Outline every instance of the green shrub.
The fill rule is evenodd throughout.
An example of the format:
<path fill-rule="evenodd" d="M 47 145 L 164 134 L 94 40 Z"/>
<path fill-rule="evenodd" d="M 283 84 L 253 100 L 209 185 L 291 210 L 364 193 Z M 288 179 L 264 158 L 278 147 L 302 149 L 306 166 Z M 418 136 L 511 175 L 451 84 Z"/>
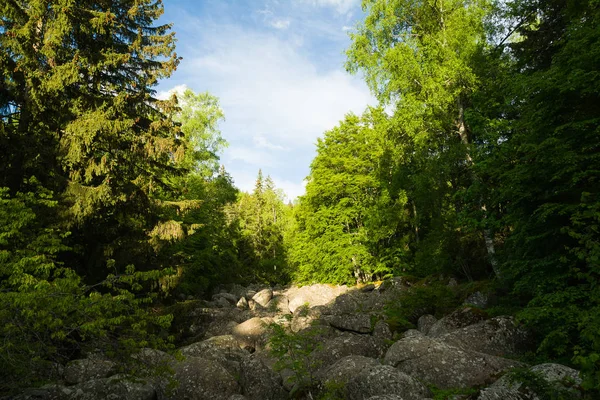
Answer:
<path fill-rule="evenodd" d="M 299 392 L 306 392 L 310 393 L 311 389 L 317 384 L 313 374 L 320 367 L 321 363 L 312 356 L 312 353 L 322 347 L 318 337 L 323 333 L 321 327 L 312 327 L 297 333 L 288 332 L 282 326 L 275 324 L 270 325 L 271 336 L 269 340 L 270 352 L 278 360 L 275 365 L 275 370 L 280 371 L 286 369 L 292 370 L 292 375 L 288 378 L 291 383 L 295 385 L 293 391 L 290 395 L 295 395 Z"/>
<path fill-rule="evenodd" d="M 523 393 L 532 397 L 536 397 L 542 400 L 573 400 L 581 398 L 581 394 L 573 381 L 566 378 L 559 382 L 549 382 L 539 373 L 532 371 L 527 368 L 517 368 L 510 371 L 507 375 L 508 381 L 513 384 L 521 384 L 519 392 Z"/>
<path fill-rule="evenodd" d="M 445 283 L 438 281 L 434 281 L 430 283 L 423 281 L 402 292 L 396 299 L 385 306 L 384 311 L 388 322 L 393 331 L 401 332 L 414 327 L 419 317 L 424 314 L 432 314 L 439 317 L 450 312 L 460 304 L 459 296 L 449 287 Z"/>

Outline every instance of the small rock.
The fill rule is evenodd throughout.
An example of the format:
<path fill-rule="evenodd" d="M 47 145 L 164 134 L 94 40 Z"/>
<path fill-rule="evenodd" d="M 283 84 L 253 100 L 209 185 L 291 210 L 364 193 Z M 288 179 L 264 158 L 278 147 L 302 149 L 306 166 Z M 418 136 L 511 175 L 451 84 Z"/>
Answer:
<path fill-rule="evenodd" d="M 215 301 L 214 301 L 216 306 L 222 308 L 228 308 L 232 306 L 232 305 L 226 298 L 222 297 L 217 297 Z"/>
<path fill-rule="evenodd" d="M 379 338 L 385 340 L 391 340 L 393 336 L 393 334 L 390 328 L 388 323 L 382 320 L 379 320 L 375 325 L 372 334 L 374 337 Z"/>
<path fill-rule="evenodd" d="M 414 337 L 418 337 L 423 336 L 423 333 L 418 330 L 414 329 L 409 329 L 403 333 L 402 336 L 403 338 Z"/>
<path fill-rule="evenodd" d="M 213 300 L 218 300 L 219 298 L 223 298 L 227 300 L 228 302 L 232 304 L 232 305 L 237 303 L 238 298 L 234 295 L 229 293 L 223 292 L 221 293 L 219 293 L 213 296 Z"/>
<path fill-rule="evenodd" d="M 254 295 L 252 298 L 256 303 L 263 307 L 266 307 L 270 300 L 272 299 L 273 295 L 273 291 L 270 289 L 263 289 Z"/>
<path fill-rule="evenodd" d="M 360 288 L 360 291 L 365 292 L 370 292 L 374 290 L 375 289 L 375 285 L 373 284 L 368 284 Z"/>
<path fill-rule="evenodd" d="M 488 305 L 489 299 L 488 295 L 486 295 L 479 291 L 477 291 L 469 296 L 464 302 L 464 305 L 469 305 L 480 308 L 486 308 Z"/>
<path fill-rule="evenodd" d="M 417 322 L 417 329 L 425 335 L 429 335 L 428 334 L 431 328 L 438 320 L 433 315 L 427 314 L 420 317 Z"/>
<path fill-rule="evenodd" d="M 237 308 L 242 309 L 244 310 L 249 308 L 249 306 L 248 302 L 245 297 L 241 297 L 237 303 L 236 306 Z"/>

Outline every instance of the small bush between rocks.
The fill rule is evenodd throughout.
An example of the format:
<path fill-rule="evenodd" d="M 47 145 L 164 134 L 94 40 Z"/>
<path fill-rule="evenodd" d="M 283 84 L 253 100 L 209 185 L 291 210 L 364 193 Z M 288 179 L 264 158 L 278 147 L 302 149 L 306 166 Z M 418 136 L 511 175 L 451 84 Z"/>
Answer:
<path fill-rule="evenodd" d="M 288 368 L 293 374 L 288 378 L 294 387 L 290 395 L 300 392 L 308 391 L 310 393 L 311 388 L 315 387 L 317 382 L 314 375 L 317 369 L 321 366 L 321 362 L 311 357 L 313 351 L 321 349 L 322 345 L 316 337 L 322 334 L 320 327 L 312 327 L 296 333 L 289 332 L 282 326 L 275 324 L 269 326 L 271 335 L 269 339 L 270 351 L 272 355 L 278 359 L 275 365 L 275 371 L 281 371 Z"/>
<path fill-rule="evenodd" d="M 528 394 L 537 396 L 540 400 L 572 400 L 581 399 L 580 388 L 571 380 L 567 378 L 559 382 L 549 382 L 539 373 L 527 368 L 516 368 L 507 373 L 508 381 L 512 384 L 521 384 L 519 391 Z"/>

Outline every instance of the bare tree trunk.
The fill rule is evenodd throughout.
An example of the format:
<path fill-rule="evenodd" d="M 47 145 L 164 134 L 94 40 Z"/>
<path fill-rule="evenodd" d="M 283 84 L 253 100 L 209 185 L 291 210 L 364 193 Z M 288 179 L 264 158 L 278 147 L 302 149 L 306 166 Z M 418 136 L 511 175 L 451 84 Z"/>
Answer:
<path fill-rule="evenodd" d="M 457 99 L 459 116 L 457 122 L 457 128 L 462 143 L 467 146 L 466 159 L 469 165 L 473 167 L 474 163 L 469 151 L 468 147 L 471 143 L 466 126 L 464 118 L 464 107 L 461 97 Z M 493 234 L 490 229 L 484 229 L 483 234 L 485 241 L 488 258 L 496 277 L 500 279 L 500 272 L 496 256 Z M 481 209 L 483 212 L 484 219 L 487 219 L 487 208 L 482 199 L 480 199 Z"/>
<path fill-rule="evenodd" d="M 412 201 L 413 213 L 415 221 L 414 224 L 414 228 L 416 241 L 417 245 L 420 241 L 419 230 L 418 221 L 418 217 L 417 212 L 416 205 L 414 201 Z"/>

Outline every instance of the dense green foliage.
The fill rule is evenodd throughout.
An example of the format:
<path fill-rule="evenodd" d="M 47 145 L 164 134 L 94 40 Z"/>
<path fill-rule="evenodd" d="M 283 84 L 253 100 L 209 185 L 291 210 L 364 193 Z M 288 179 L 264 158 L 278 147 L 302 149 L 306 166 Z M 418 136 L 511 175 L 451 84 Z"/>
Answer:
<path fill-rule="evenodd" d="M 152 247 L 147 233 L 160 221 L 161 205 L 154 193 L 170 191 L 169 179 L 186 171 L 180 162 L 188 146 L 171 117 L 174 101 L 160 102 L 153 98 L 153 87 L 159 79 L 169 76 L 178 63 L 169 26 L 154 26 L 162 11 L 162 3 L 153 1 L 81 2 L 36 0 L 25 2 L 3 2 L 0 8 L 0 151 L 0 321 L 1 391 L 49 378 L 53 363 L 63 363 L 92 349 L 128 360 L 127 354 L 139 347 L 164 345 L 168 340 L 164 328 L 169 325 L 170 316 L 158 317 L 144 306 L 157 295 L 151 290 L 164 272 L 154 268 Z"/>
<path fill-rule="evenodd" d="M 300 281 L 315 281 L 342 283 L 364 282 L 393 272 L 395 264 L 402 260 L 407 239 L 401 236 L 403 227 L 407 225 L 403 211 L 407 204 L 404 192 L 392 198 L 389 191 L 389 185 L 380 178 L 390 172 L 384 156 L 389 149 L 383 130 L 388 117 L 380 110 L 370 110 L 361 118 L 350 115 L 337 128 L 325 133 L 324 139 L 319 139 L 317 146 L 318 153 L 311 166 L 311 172 L 305 193 L 295 213 L 296 223 L 295 232 L 290 251 L 290 261 L 296 265 L 295 278 Z"/>
<path fill-rule="evenodd" d="M 283 193 L 275 187 L 274 183 L 268 175 L 265 179 L 259 169 L 253 193 L 241 193 L 235 204 L 231 204 L 226 210 L 230 224 L 235 226 L 238 230 L 240 238 L 238 241 L 239 259 L 244 268 L 236 274 L 242 278 L 241 282 L 260 282 L 272 284 L 289 282 L 289 271 L 287 267 L 287 244 L 286 239 L 291 223 L 291 207 L 283 202 Z"/>
<path fill-rule="evenodd" d="M 305 195 L 298 206 L 295 238 L 290 253 L 299 280 L 347 283 L 405 271 L 420 276 L 443 272 L 466 280 L 496 277 L 502 305 L 519 311 L 517 316 L 537 334 L 537 357 L 577 364 L 586 374 L 586 389 L 600 388 L 600 367 L 599 222 L 600 108 L 598 70 L 600 64 L 598 19 L 600 10 L 596 1 L 552 1 L 518 0 L 503 2 L 452 0 L 442 1 L 364 0 L 365 20 L 358 25 L 348 52 L 348 69 L 363 72 L 369 85 L 387 111 L 348 117 L 319 141 Z M 405 302 L 407 308 L 437 301 L 432 287 Z M 408 310 L 394 310 L 401 320 L 410 315 Z"/>
<path fill-rule="evenodd" d="M 154 313 L 148 305 L 170 301 L 169 294 L 205 296 L 219 283 L 275 283 L 299 282 L 360 283 L 400 274 L 452 277 L 462 280 L 492 279 L 498 291 L 499 308 L 514 310 L 537 338 L 536 358 L 575 364 L 585 373 L 584 387 L 592 396 L 600 390 L 600 5 L 599 0 L 363 0 L 364 18 L 352 35 L 346 68 L 361 73 L 380 104 L 359 116 L 350 114 L 319 140 L 304 195 L 293 206 L 284 204 L 284 196 L 260 170 L 253 193 L 240 193 L 217 157 L 226 144 L 217 127 L 224 115 L 215 96 L 188 90 L 163 102 L 154 97 L 157 80 L 169 77 L 179 63 L 169 25 L 154 25 L 163 11 L 161 0 L 95 1 L 4 1 L 0 6 L 0 296 L 0 391 L 52 378 L 52 368 L 95 349 L 127 360 L 141 346 L 168 346 L 170 316 Z M 398 330 L 410 326 L 419 312 L 444 312 L 464 299 L 441 283 L 415 285 L 387 314 Z M 304 365 L 292 359 L 295 338 L 279 333 L 281 357 L 305 375 Z"/>

